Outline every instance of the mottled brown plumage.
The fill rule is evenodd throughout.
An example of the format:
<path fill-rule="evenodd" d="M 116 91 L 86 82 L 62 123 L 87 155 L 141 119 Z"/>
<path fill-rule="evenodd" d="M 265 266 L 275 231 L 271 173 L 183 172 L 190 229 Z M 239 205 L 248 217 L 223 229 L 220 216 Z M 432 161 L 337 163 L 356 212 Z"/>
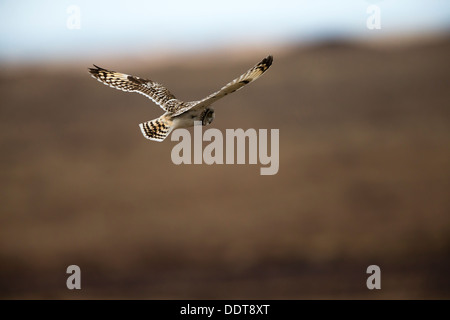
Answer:
<path fill-rule="evenodd" d="M 203 125 L 208 125 L 214 120 L 214 110 L 208 106 L 229 94 L 238 90 L 244 86 L 260 77 L 271 65 L 273 61 L 273 56 L 268 56 L 255 66 L 214 93 L 201 100 L 189 102 L 185 102 L 178 99 L 166 88 L 162 85 L 151 80 L 104 69 L 95 65 L 89 71 L 93 77 L 104 84 L 123 91 L 130 92 L 136 92 L 144 95 L 149 98 L 161 107 L 165 112 L 162 116 L 156 119 L 142 123 L 139 125 L 144 136 L 148 139 L 158 141 L 163 141 L 173 129 L 193 126 L 195 121 L 201 121 Z"/>

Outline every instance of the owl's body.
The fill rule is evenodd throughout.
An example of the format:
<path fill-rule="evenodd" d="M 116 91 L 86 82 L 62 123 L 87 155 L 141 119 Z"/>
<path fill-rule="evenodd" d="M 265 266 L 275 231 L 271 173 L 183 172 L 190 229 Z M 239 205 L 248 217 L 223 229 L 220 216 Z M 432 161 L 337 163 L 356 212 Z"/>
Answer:
<path fill-rule="evenodd" d="M 142 123 L 139 125 L 144 136 L 148 139 L 158 141 L 163 141 L 171 131 L 177 128 L 185 128 L 194 126 L 194 123 L 200 121 L 204 126 L 209 125 L 215 118 L 214 110 L 209 106 L 214 102 L 223 97 L 241 88 L 245 85 L 259 78 L 270 66 L 273 60 L 272 56 L 268 56 L 248 71 L 225 86 L 218 91 L 201 100 L 189 102 L 185 102 L 175 98 L 173 94 L 162 85 L 153 81 L 113 71 L 109 71 L 94 65 L 95 67 L 88 70 L 94 78 L 105 84 L 117 89 L 129 92 L 136 92 L 145 95 L 166 111 L 163 115 L 156 119 Z"/>
<path fill-rule="evenodd" d="M 213 110 L 211 109 L 199 110 L 197 109 L 192 109 L 174 117 L 173 118 L 173 129 L 180 128 L 186 128 L 194 126 L 194 122 L 198 122 L 199 121 L 203 122 L 203 120 L 205 116 L 205 111 Z M 206 125 L 212 122 L 213 119 L 211 119 Z M 214 117 L 214 113 L 212 113 L 212 117 Z"/>

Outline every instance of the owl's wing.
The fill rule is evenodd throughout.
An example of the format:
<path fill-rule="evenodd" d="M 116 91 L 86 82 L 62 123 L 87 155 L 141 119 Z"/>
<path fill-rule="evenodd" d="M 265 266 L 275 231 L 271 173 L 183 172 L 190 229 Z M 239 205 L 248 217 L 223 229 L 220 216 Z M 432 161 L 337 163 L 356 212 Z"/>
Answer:
<path fill-rule="evenodd" d="M 201 100 L 193 102 L 192 109 L 203 108 L 224 97 L 225 96 L 238 90 L 247 84 L 255 80 L 261 76 L 271 65 L 273 61 L 273 57 L 270 55 L 257 64 L 239 77 L 235 79 L 223 87 L 218 91 L 212 94 Z M 182 113 L 181 111 L 177 113 Z M 188 110 L 184 110 L 184 112 Z"/>
<path fill-rule="evenodd" d="M 174 95 L 166 88 L 160 84 L 150 80 L 113 71 L 110 71 L 94 65 L 95 68 L 89 68 L 91 76 L 104 84 L 117 89 L 128 92 L 136 92 L 147 97 L 157 104 L 167 112 L 167 103 L 169 100 L 176 99 Z"/>

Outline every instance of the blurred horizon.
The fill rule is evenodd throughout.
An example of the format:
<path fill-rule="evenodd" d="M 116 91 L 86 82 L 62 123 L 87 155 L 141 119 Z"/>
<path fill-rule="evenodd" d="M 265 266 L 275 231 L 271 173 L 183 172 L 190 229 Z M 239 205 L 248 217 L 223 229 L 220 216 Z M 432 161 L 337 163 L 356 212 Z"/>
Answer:
<path fill-rule="evenodd" d="M 293 43 L 304 44 L 346 39 L 365 40 L 447 33 L 450 29 L 450 2 L 417 0 L 405 1 L 386 0 L 382 1 L 359 0 L 340 2 L 327 0 L 315 1 L 281 1 L 274 4 L 269 1 L 244 1 L 232 0 L 224 4 L 217 4 L 206 1 L 164 1 L 152 2 L 135 0 L 127 1 L 33 1 L 9 1 L 0 2 L 0 64 L 28 62 L 69 61 L 101 56 L 137 56 L 145 54 L 158 56 L 192 54 L 241 47 L 245 49 L 250 47 L 265 48 L 282 47 Z M 366 22 L 371 13 L 366 12 L 372 4 L 380 8 L 381 28 L 374 30 L 367 29 Z"/>

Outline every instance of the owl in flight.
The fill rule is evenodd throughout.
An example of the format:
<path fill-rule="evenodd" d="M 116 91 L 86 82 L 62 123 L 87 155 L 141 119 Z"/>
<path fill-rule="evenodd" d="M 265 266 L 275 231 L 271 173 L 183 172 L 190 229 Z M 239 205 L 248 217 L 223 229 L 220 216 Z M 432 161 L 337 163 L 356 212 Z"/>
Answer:
<path fill-rule="evenodd" d="M 123 91 L 132 92 L 136 92 L 144 95 L 160 106 L 166 112 L 157 119 L 138 124 L 145 138 L 161 142 L 166 138 L 173 129 L 180 128 L 185 128 L 193 126 L 195 121 L 201 121 L 203 126 L 209 125 L 213 120 L 215 116 L 214 111 L 210 106 L 212 103 L 237 90 L 260 77 L 271 65 L 273 60 L 273 56 L 268 56 L 249 70 L 223 87 L 219 90 L 201 100 L 189 102 L 185 102 L 178 99 L 167 89 L 162 85 L 154 81 L 101 68 L 95 65 L 95 68 L 90 68 L 89 71 L 93 77 L 104 84 Z"/>

